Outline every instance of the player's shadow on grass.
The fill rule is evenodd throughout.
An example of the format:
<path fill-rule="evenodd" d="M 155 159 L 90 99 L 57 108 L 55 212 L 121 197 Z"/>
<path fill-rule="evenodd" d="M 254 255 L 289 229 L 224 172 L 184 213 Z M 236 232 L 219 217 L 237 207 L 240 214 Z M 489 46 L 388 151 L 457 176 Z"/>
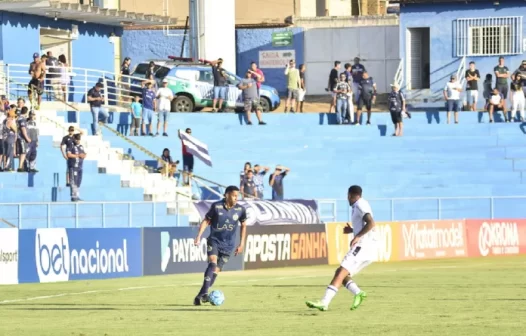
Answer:
<path fill-rule="evenodd" d="M 24 304 L 2 305 L 0 307 L 0 312 L 3 306 L 10 310 L 29 311 L 171 311 L 192 312 L 203 311 L 237 313 L 246 313 L 250 310 L 245 310 L 222 308 L 218 308 L 210 306 L 196 306 L 189 304 L 165 304 L 152 306 L 147 305 L 113 304 L 105 304 L 87 305 L 83 306 L 78 304 L 47 304 Z M 127 307 L 135 307 L 133 308 L 125 308 Z"/>
<path fill-rule="evenodd" d="M 291 285 L 263 285 L 256 284 L 252 285 L 249 285 L 248 287 L 252 287 L 271 288 L 289 288 L 308 287 L 313 287 L 320 288 L 320 286 L 319 284 L 313 285 Z M 227 287 L 229 286 L 222 285 L 222 287 Z M 247 287 L 247 286 L 241 286 L 243 287 Z"/>

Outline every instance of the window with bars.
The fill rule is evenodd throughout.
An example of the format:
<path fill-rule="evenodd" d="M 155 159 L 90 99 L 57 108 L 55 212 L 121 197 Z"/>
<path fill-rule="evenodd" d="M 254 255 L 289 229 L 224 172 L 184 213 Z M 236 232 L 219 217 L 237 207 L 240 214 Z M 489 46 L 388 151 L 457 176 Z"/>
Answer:
<path fill-rule="evenodd" d="M 456 53 L 458 57 L 467 56 L 483 56 L 506 55 L 520 54 L 523 52 L 522 43 L 522 17 L 499 17 L 495 18 L 460 19 L 456 20 Z"/>

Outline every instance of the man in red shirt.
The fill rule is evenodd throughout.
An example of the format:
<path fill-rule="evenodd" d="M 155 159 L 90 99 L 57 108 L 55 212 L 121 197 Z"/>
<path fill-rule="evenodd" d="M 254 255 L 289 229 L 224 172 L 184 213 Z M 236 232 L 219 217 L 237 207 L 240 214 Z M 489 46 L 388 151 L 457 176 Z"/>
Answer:
<path fill-rule="evenodd" d="M 265 80 L 264 74 L 263 74 L 262 70 L 258 68 L 256 63 L 254 62 L 251 63 L 251 68 L 248 70 L 251 74 L 253 79 L 256 81 L 258 97 L 260 96 L 260 89 L 262 84 Z"/>
<path fill-rule="evenodd" d="M 194 163 L 194 159 L 193 154 L 189 153 L 186 148 L 186 147 L 183 142 L 182 143 L 182 147 L 183 165 L 183 185 L 190 185 L 190 177 L 192 176 Z M 186 133 L 191 135 L 192 133 L 191 129 L 187 128 L 185 131 Z M 179 133 L 180 140 L 182 141 L 182 139 Z"/>

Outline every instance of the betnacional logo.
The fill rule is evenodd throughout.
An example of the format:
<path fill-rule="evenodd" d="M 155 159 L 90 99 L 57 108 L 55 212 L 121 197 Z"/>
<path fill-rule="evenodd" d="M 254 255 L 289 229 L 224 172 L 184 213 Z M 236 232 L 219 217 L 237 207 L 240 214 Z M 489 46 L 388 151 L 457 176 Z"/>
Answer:
<path fill-rule="evenodd" d="M 36 267 L 40 282 L 49 282 L 68 281 L 75 275 L 98 274 L 124 273 L 129 271 L 127 248 L 127 239 L 122 239 L 122 245 L 118 248 L 109 248 L 100 245 L 99 241 L 95 241 L 92 247 L 88 249 L 71 249 L 69 243 L 67 231 L 63 228 L 55 228 L 53 229 L 37 229 L 35 240 L 35 253 Z"/>
<path fill-rule="evenodd" d="M 303 260 L 327 258 L 327 245 L 325 232 L 307 232 L 305 233 L 288 233 L 266 234 L 252 234 L 247 236 L 245 255 L 245 262 L 255 262 L 259 261 L 263 262 L 276 261 Z"/>
<path fill-rule="evenodd" d="M 402 223 L 402 238 L 404 246 L 403 250 L 404 252 L 403 257 L 406 259 L 417 259 L 466 256 L 466 249 L 465 230 L 463 221 L 456 222 L 452 221 L 429 221 L 423 222 Z"/>
<path fill-rule="evenodd" d="M 162 232 L 161 233 L 161 268 L 162 272 L 165 272 L 170 261 L 171 254 L 170 241 L 170 237 L 169 232 L 165 231 L 164 231 Z"/>
<path fill-rule="evenodd" d="M 479 251 L 482 256 L 488 256 L 489 254 L 496 255 L 519 254 L 519 248 L 520 244 L 519 237 L 519 232 L 517 223 L 513 222 L 483 222 L 479 230 L 478 241 Z"/>

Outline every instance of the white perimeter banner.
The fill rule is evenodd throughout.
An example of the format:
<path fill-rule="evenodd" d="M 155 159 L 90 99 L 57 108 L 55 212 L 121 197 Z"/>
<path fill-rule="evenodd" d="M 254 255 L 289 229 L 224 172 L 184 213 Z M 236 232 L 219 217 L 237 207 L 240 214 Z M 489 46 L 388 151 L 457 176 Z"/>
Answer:
<path fill-rule="evenodd" d="M 18 247 L 19 249 L 18 229 L 14 228 L 0 228 L 0 285 L 13 284 L 18 284 Z"/>

